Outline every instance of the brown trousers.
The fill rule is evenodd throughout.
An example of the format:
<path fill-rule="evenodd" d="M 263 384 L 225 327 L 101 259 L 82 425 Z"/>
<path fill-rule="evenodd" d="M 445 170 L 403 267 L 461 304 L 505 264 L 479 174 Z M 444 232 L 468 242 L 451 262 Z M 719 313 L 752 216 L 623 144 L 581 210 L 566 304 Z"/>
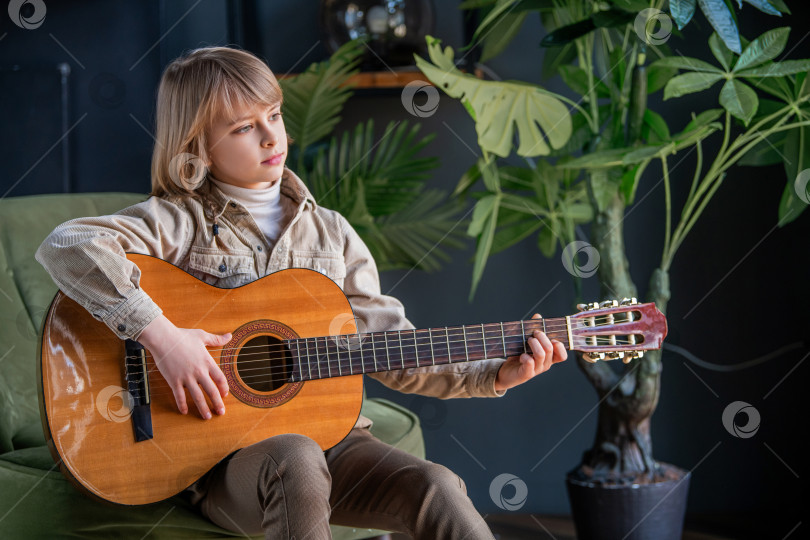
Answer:
<path fill-rule="evenodd" d="M 423 460 L 378 440 L 366 429 L 354 429 L 342 442 L 324 453 L 312 439 L 294 434 L 276 436 L 240 450 L 219 464 L 188 490 L 192 500 L 209 519 L 221 527 L 241 534 L 256 535 L 264 533 L 267 539 L 321 540 L 331 538 L 329 524 L 376 528 L 408 534 L 416 539 L 493 540 L 492 534 L 466 494 L 466 487 L 460 478 L 444 466 Z"/>

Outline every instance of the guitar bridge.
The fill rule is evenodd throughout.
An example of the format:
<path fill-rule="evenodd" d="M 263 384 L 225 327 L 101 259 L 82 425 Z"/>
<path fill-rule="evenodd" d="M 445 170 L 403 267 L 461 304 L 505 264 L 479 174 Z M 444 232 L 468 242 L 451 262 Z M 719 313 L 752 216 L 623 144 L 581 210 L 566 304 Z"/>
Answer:
<path fill-rule="evenodd" d="M 132 413 L 130 417 L 136 442 L 140 442 L 154 438 L 153 434 L 150 403 L 148 373 L 144 346 L 136 341 L 127 339 L 125 347 L 126 352 L 125 363 L 125 376 L 129 393 L 132 398 Z"/>

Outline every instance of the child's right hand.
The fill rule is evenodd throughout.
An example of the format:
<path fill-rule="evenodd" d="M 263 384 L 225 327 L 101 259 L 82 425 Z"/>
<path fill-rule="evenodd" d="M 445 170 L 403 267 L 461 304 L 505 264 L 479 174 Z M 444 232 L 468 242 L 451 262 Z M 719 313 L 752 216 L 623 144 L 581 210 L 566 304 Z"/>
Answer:
<path fill-rule="evenodd" d="M 205 346 L 222 346 L 230 340 L 231 334 L 216 335 L 197 329 L 186 329 L 177 327 L 162 314 L 144 328 L 137 340 L 150 351 L 157 367 L 169 385 L 174 395 L 178 409 L 183 414 L 187 414 L 186 388 L 203 418 L 207 419 L 211 418 L 211 413 L 203 391 L 207 394 L 215 412 L 221 415 L 225 413 L 223 397 L 227 396 L 228 386 L 225 376 Z"/>

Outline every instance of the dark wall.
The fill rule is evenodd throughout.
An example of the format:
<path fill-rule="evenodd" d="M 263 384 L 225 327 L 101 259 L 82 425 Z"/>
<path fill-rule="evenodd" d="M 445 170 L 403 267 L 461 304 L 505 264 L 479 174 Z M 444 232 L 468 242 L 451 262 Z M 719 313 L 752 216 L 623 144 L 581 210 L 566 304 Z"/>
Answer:
<path fill-rule="evenodd" d="M 746 369 L 719 371 L 808 339 L 807 318 L 800 307 L 810 304 L 807 280 L 809 215 L 786 227 L 775 228 L 777 204 L 786 181 L 782 166 L 734 169 L 683 246 L 672 269 L 672 299 L 668 307 L 669 342 L 721 368 L 709 369 L 665 349 L 662 394 L 652 426 L 656 458 L 694 470 L 689 505 L 690 519 L 704 524 L 719 518 L 724 530 L 755 537 L 767 512 L 785 535 L 798 522 L 800 483 L 806 472 L 806 421 L 800 417 L 802 382 L 807 379 L 807 341 L 773 359 Z M 228 21 L 228 3 L 221 0 L 151 2 L 87 0 L 69 3 L 47 2 L 48 14 L 41 27 L 26 31 L 12 24 L 5 13 L 0 15 L 0 111 L 3 117 L 0 195 L 16 196 L 62 190 L 64 171 L 72 191 L 148 191 L 155 93 L 162 67 L 187 48 L 234 42 L 239 38 Z M 501 473 L 513 473 L 529 486 L 524 512 L 568 513 L 563 477 L 593 440 L 597 398 L 573 362 L 568 362 L 497 400 L 437 400 L 400 394 L 370 381 L 367 393 L 401 402 L 421 415 L 430 459 L 448 465 L 465 479 L 471 497 L 482 512 L 501 511 L 489 496 L 490 482 Z M 546 260 L 530 239 L 491 259 L 474 302 L 466 302 L 470 283 L 472 243 L 440 272 L 398 271 L 382 275 L 383 291 L 401 298 L 417 327 L 510 320 L 537 312 L 558 317 L 571 311 L 574 298 L 571 280 L 558 255 Z M 442 95 L 437 114 L 420 120 L 404 111 L 398 91 L 360 93 L 349 102 L 338 133 L 371 116 L 380 130 L 388 121 L 421 122 L 422 132 L 438 134 L 428 151 L 443 160 L 431 186 L 451 189 L 477 156 L 474 124 L 459 103 Z M 296 71 L 327 54 L 316 26 L 316 2 L 266 2 L 245 14 L 253 24 L 256 50 L 276 72 Z M 624 223 L 632 272 L 643 296 L 650 271 L 657 266 L 663 241 L 663 189 L 658 168 L 650 167 Z M 500 77 L 540 82 L 542 29 L 532 17 L 506 52 L 487 64 Z M 788 49 L 792 58 L 808 57 L 806 11 L 780 21 L 744 6 L 742 28 L 749 39 L 767 28 L 787 24 L 794 27 Z M 734 438 L 722 425 L 723 410 L 734 401 L 750 402 L 761 414 L 760 430 L 751 438 Z M 462 44 L 462 21 L 454 2 L 436 1 L 436 35 L 455 48 Z M 684 54 L 705 57 L 706 22 L 700 18 L 669 43 Z M 685 124 L 694 102 L 682 97 L 660 106 L 660 92 L 652 102 L 677 131 Z M 672 168 L 673 198 L 677 209 L 686 196 L 694 165 L 694 155 Z M 69 64 L 67 123 L 60 117 L 61 86 L 56 64 Z M 596 299 L 599 288 L 594 278 L 584 280 L 586 297 Z M 708 92 L 699 109 L 716 105 L 719 85 Z M 558 77 L 544 84 L 553 91 L 566 91 Z M 62 159 L 62 141 L 69 143 L 69 164 Z"/>

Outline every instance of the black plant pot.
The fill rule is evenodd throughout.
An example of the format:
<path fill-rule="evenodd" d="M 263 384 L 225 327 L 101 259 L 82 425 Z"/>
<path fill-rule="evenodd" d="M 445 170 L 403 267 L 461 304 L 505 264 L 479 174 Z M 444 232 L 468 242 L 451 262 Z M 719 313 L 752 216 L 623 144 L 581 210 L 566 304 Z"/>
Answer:
<path fill-rule="evenodd" d="M 689 472 L 670 465 L 660 464 L 676 472 L 679 478 L 658 483 L 625 485 L 605 485 L 584 481 L 573 476 L 573 471 L 567 476 L 566 483 L 578 540 L 614 539 L 629 540 L 680 540 L 682 536 L 690 476 Z"/>

